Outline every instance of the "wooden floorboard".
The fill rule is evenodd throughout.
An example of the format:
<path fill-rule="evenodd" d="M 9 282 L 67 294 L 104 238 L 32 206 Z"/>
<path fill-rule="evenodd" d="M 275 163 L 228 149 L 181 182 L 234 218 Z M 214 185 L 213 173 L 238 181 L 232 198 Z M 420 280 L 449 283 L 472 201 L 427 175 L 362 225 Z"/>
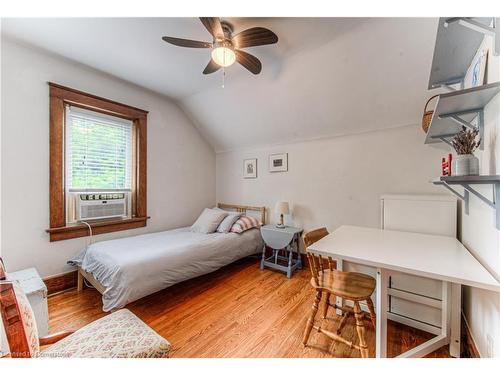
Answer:
<path fill-rule="evenodd" d="M 301 341 L 303 331 L 315 293 L 309 283 L 309 272 L 305 270 L 297 271 L 290 280 L 282 273 L 269 270 L 260 270 L 256 259 L 246 258 L 213 273 L 178 284 L 128 305 L 130 310 L 173 344 L 172 357 L 360 357 L 359 351 L 352 349 L 345 345 L 333 342 L 323 335 L 312 332 L 308 347 L 303 347 Z M 103 316 L 100 293 L 92 289 L 85 289 L 82 293 L 72 290 L 49 297 L 50 333 L 66 329 L 77 329 Z M 388 329 L 388 354 L 393 357 L 433 337 L 428 333 L 396 323 L 390 322 Z M 351 319 L 343 330 L 342 337 L 358 342 L 354 323 Z M 371 356 L 374 356 L 374 330 L 366 319 L 367 337 Z M 323 327 L 333 329 L 339 323 L 332 311 L 326 320 L 320 320 Z M 432 353 L 428 357 L 450 357 L 446 346 Z"/>

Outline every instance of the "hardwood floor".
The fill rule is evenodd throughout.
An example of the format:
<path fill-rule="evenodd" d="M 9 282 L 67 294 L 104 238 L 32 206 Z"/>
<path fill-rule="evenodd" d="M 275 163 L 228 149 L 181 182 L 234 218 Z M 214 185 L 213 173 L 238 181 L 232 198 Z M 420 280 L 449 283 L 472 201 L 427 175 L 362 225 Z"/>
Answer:
<path fill-rule="evenodd" d="M 308 270 L 297 271 L 290 280 L 283 274 L 269 270 L 259 270 L 257 259 L 246 258 L 211 274 L 178 284 L 128 305 L 129 309 L 159 333 L 170 341 L 173 347 L 172 357 L 360 357 L 359 351 L 335 342 L 313 331 L 309 341 L 309 346 L 304 348 L 301 341 L 304 328 L 315 293 L 309 283 L 310 275 Z M 100 293 L 92 289 L 86 289 L 81 293 L 72 290 L 49 297 L 49 312 L 51 333 L 66 329 L 77 329 L 103 316 Z M 432 337 L 431 334 L 396 323 L 390 322 L 388 329 L 388 352 L 391 357 L 409 349 Z M 349 340 L 357 340 L 353 319 L 349 319 L 342 335 Z M 370 356 L 374 356 L 374 330 L 366 319 L 367 340 L 370 351 Z M 321 322 L 330 329 L 338 324 L 338 319 L 330 312 L 330 317 Z M 428 357 L 449 357 L 448 348 L 444 347 L 432 353 Z"/>

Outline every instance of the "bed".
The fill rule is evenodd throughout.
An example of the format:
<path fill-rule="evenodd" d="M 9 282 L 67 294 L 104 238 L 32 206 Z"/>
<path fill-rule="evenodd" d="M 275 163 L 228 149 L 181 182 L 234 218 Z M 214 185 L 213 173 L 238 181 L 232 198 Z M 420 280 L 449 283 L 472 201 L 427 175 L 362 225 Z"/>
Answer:
<path fill-rule="evenodd" d="M 241 258 L 261 252 L 263 244 L 259 229 L 250 229 L 240 234 L 232 233 L 215 233 L 205 234 L 192 232 L 187 227 L 172 230 L 94 243 L 68 262 L 78 267 L 78 290 L 82 291 L 85 279 L 102 294 L 103 310 L 108 311 L 116 310 L 136 300 L 185 280 L 212 272 Z M 265 224 L 265 208 L 249 206 L 224 204 L 220 203 L 218 207 L 225 210 L 233 210 L 245 213 L 256 210 L 260 215 L 260 220 Z"/>

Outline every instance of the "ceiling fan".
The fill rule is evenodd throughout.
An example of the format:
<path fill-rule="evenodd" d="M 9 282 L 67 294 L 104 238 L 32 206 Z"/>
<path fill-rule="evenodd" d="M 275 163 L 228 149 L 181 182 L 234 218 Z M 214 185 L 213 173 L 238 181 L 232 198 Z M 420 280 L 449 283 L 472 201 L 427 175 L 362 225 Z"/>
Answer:
<path fill-rule="evenodd" d="M 216 17 L 200 17 L 201 21 L 213 38 L 213 43 L 165 36 L 161 38 L 167 42 L 177 46 L 193 48 L 212 48 L 211 59 L 202 74 L 207 74 L 214 73 L 222 67 L 227 67 L 237 62 L 254 74 L 260 74 L 262 67 L 261 62 L 254 56 L 240 49 L 244 48 L 277 43 L 278 39 L 277 35 L 270 30 L 260 27 L 254 27 L 243 31 L 233 36 L 233 28 L 231 24 Z"/>

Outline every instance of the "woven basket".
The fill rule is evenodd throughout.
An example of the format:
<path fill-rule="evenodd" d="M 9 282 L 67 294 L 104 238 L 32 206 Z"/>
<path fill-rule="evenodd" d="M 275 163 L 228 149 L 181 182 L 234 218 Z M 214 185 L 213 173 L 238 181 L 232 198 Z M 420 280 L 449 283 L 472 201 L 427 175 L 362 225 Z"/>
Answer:
<path fill-rule="evenodd" d="M 423 129 L 425 133 L 427 133 L 431 122 L 434 111 L 432 110 L 427 111 L 427 107 L 431 100 L 439 96 L 440 95 L 435 95 L 431 97 L 430 97 L 426 103 L 424 107 L 424 113 L 422 119 L 422 129 Z"/>

